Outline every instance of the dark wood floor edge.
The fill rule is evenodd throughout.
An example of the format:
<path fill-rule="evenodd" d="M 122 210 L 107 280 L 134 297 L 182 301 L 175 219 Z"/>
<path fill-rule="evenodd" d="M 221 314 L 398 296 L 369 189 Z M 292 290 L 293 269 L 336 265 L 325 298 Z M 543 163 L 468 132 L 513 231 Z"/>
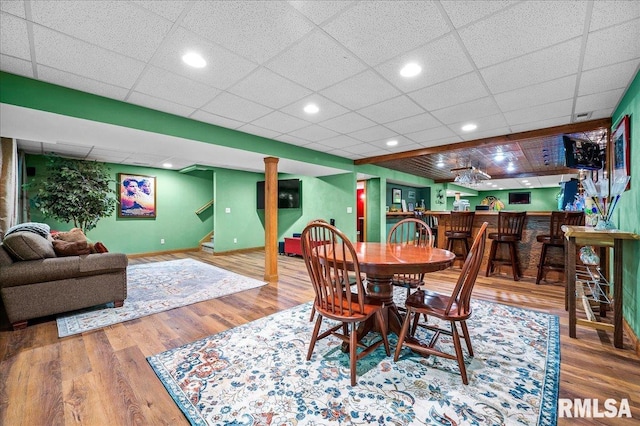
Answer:
<path fill-rule="evenodd" d="M 640 357 L 640 339 L 635 335 L 634 331 L 625 319 L 623 317 L 623 328 L 624 330 L 627 334 L 632 343 L 633 347 L 634 348 L 632 348 L 638 357 Z"/>

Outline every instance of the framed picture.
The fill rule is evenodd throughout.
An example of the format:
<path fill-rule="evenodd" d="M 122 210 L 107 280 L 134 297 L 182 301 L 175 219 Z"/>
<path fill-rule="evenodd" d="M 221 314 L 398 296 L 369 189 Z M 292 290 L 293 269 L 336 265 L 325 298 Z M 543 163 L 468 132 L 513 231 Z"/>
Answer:
<path fill-rule="evenodd" d="M 392 203 L 401 203 L 402 197 L 402 190 L 398 188 L 392 188 Z"/>
<path fill-rule="evenodd" d="M 408 199 L 411 200 L 415 200 L 415 191 L 408 191 Z"/>
<path fill-rule="evenodd" d="M 118 179 L 119 186 L 118 191 L 118 199 L 119 203 L 118 212 L 118 217 L 125 218 L 156 218 L 156 176 L 137 175 L 118 173 Z"/>
<path fill-rule="evenodd" d="M 611 176 L 613 180 L 621 176 L 631 176 L 630 137 L 630 120 L 628 115 L 624 115 L 618 124 L 612 136 L 612 147 Z M 630 189 L 630 180 L 629 182 L 625 190 Z"/>
<path fill-rule="evenodd" d="M 407 206 L 408 212 L 414 212 L 415 210 L 414 205 L 415 204 L 410 202 L 406 204 L 408 205 Z"/>

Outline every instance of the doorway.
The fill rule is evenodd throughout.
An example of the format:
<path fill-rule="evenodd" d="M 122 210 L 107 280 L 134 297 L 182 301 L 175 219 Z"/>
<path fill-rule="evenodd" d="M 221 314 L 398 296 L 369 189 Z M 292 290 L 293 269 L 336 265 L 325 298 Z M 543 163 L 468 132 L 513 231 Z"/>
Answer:
<path fill-rule="evenodd" d="M 365 181 L 357 181 L 357 198 L 356 202 L 357 210 L 356 214 L 357 220 L 357 241 L 361 242 L 366 241 L 366 200 Z"/>

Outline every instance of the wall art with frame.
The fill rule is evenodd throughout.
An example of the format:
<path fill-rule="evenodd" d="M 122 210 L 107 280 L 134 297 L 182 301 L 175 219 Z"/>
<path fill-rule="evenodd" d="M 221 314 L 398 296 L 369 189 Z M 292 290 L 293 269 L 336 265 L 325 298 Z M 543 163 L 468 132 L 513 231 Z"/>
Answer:
<path fill-rule="evenodd" d="M 611 139 L 612 146 L 611 155 L 611 183 L 613 183 L 617 177 L 631 176 L 630 135 L 630 119 L 628 115 L 625 115 L 616 126 Z M 630 180 L 625 190 L 630 189 Z"/>
<path fill-rule="evenodd" d="M 118 199 L 119 203 L 118 212 L 118 217 L 125 218 L 156 218 L 156 176 L 150 176 L 118 173 L 118 179 L 119 186 L 118 191 Z"/>
<path fill-rule="evenodd" d="M 401 203 L 402 199 L 402 190 L 399 188 L 392 188 L 392 203 L 397 204 Z"/>

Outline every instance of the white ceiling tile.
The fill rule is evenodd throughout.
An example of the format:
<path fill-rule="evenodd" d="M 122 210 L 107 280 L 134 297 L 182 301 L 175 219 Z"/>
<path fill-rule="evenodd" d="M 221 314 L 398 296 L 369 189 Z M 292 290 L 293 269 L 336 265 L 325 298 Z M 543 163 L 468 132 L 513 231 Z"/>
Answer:
<path fill-rule="evenodd" d="M 416 101 L 420 105 L 428 111 L 436 110 L 488 96 L 487 91 L 482 82 L 476 73 L 470 73 L 411 93 L 410 92 L 409 97 Z"/>
<path fill-rule="evenodd" d="M 429 113 L 425 113 L 388 123 L 384 125 L 398 133 L 403 134 L 415 132 L 439 126 L 442 124 Z"/>
<path fill-rule="evenodd" d="M 152 64 L 183 76 L 220 89 L 225 89 L 243 78 L 255 69 L 257 65 L 212 43 L 201 37 L 179 27 L 175 32 L 170 35 L 154 56 Z M 182 60 L 182 56 L 189 52 L 195 52 L 201 55 L 207 63 L 206 67 L 198 69 L 189 66 Z"/>
<path fill-rule="evenodd" d="M 355 154 L 361 154 L 365 156 L 365 157 L 372 156 L 388 154 L 388 151 L 379 148 L 371 145 L 367 143 L 362 143 L 362 144 L 346 146 L 342 150 Z"/>
<path fill-rule="evenodd" d="M 297 137 L 310 141 L 319 141 L 333 137 L 337 136 L 338 133 L 320 126 L 316 125 L 312 125 L 307 127 L 290 132 L 289 133 L 290 136 Z"/>
<path fill-rule="evenodd" d="M 340 1 L 324 1 L 320 2 L 316 1 L 289 1 L 288 3 L 293 7 L 299 11 L 316 24 L 319 24 L 356 2 L 350 1 L 342 0 Z"/>
<path fill-rule="evenodd" d="M 323 26 L 326 31 L 369 65 L 376 65 L 397 55 L 415 48 L 448 32 L 450 29 L 436 6 L 431 2 L 417 2 L 405 1 L 381 2 L 361 2 L 341 14 L 334 20 Z"/>
<path fill-rule="evenodd" d="M 148 95 L 174 102 L 178 104 L 195 108 L 199 108 L 207 103 L 220 92 L 218 89 L 205 85 L 156 67 L 149 66 L 136 85 L 135 90 Z"/>
<path fill-rule="evenodd" d="M 441 138 L 436 139 L 432 139 L 426 142 L 422 142 L 419 144 L 423 147 L 427 148 L 439 146 L 446 146 L 446 145 L 460 142 L 464 141 L 458 136 L 454 135 L 452 136 L 448 136 Z"/>
<path fill-rule="evenodd" d="M 619 89 L 577 97 L 575 108 L 576 113 L 590 112 L 595 110 L 608 109 L 614 109 L 624 93 L 624 89 Z"/>
<path fill-rule="evenodd" d="M 416 143 L 423 144 L 427 143 L 432 140 L 438 140 L 451 137 L 456 137 L 455 133 L 451 131 L 448 127 L 444 126 L 440 126 L 438 127 L 429 129 L 411 133 L 405 135 Z"/>
<path fill-rule="evenodd" d="M 587 2 L 549 2 L 525 1 L 483 20 L 464 28 L 459 31 L 460 36 L 477 66 L 481 68 L 518 57 L 524 54 L 536 51 L 582 35 L 586 11 Z"/>
<path fill-rule="evenodd" d="M 183 26 L 208 39 L 223 46 L 236 53 L 258 63 L 263 63 L 312 30 L 313 25 L 301 16 L 285 2 L 266 1 L 260 2 L 250 2 L 230 1 L 228 2 L 196 2 L 182 22 Z"/>
<path fill-rule="evenodd" d="M 399 95 L 401 93 L 385 80 L 371 70 L 366 71 L 351 77 L 320 92 L 322 94 L 351 109 L 357 109 L 371 105 Z"/>
<path fill-rule="evenodd" d="M 594 1 L 593 6 L 589 31 L 593 31 L 601 29 L 628 21 L 628 20 L 640 17 L 640 2 L 636 1 L 619 0 L 617 1 Z"/>
<path fill-rule="evenodd" d="M 144 9 L 127 2 L 101 0 L 103 1 L 39 1 L 31 3 L 33 21 L 47 27 L 112 51 L 145 61 L 150 59 L 159 46 L 163 38 L 172 27 L 170 22 Z"/>
<path fill-rule="evenodd" d="M 491 92 L 495 94 L 575 74 L 579 71 L 581 42 L 579 38 L 548 48 L 493 66 L 480 70 L 482 76 Z"/>
<path fill-rule="evenodd" d="M 473 0 L 468 1 L 445 1 L 441 3 L 447 14 L 456 28 L 459 28 L 470 23 L 478 20 L 497 12 L 502 9 L 517 3 L 519 1 L 495 0 L 483 1 Z"/>
<path fill-rule="evenodd" d="M 0 53 L 10 56 L 26 60 L 31 60 L 30 47 L 27 34 L 27 25 L 25 20 L 3 13 L 0 16 L 0 40 L 2 41 L 0 44 Z"/>
<path fill-rule="evenodd" d="M 318 91 L 347 78 L 363 70 L 365 66 L 333 39 L 320 31 L 314 31 L 301 41 L 277 56 L 265 66 L 273 71 L 314 91 Z M 308 54 L 313 51 L 313 55 Z"/>
<path fill-rule="evenodd" d="M 131 155 L 127 152 L 110 150 L 101 148 L 94 147 L 91 151 L 91 158 L 98 161 L 102 161 L 114 163 L 119 163 L 123 161 Z"/>
<path fill-rule="evenodd" d="M 420 88 L 433 85 L 469 72 L 475 69 L 455 36 L 450 34 L 412 51 L 395 58 L 376 67 L 380 73 L 397 87 L 406 92 L 411 92 Z M 400 70 L 408 63 L 418 63 L 422 68 L 422 72 L 415 77 L 407 78 L 400 76 Z"/>
<path fill-rule="evenodd" d="M 308 122 L 283 113 L 279 111 L 275 111 L 252 122 L 252 124 L 257 126 L 263 128 L 279 132 L 280 133 L 289 133 L 308 125 Z"/>
<path fill-rule="evenodd" d="M 20 59 L 9 56 L 4 55 L 0 55 L 0 63 L 2 71 L 8 72 L 10 73 L 28 77 L 30 78 L 34 78 L 33 71 L 33 67 L 31 62 L 27 60 Z"/>
<path fill-rule="evenodd" d="M 400 96 L 395 98 L 387 100 L 383 102 L 366 107 L 360 110 L 359 113 L 368 118 L 379 123 L 385 123 L 417 115 L 426 112 L 410 99 L 406 96 Z"/>
<path fill-rule="evenodd" d="M 128 89 L 112 85 L 84 77 L 72 74 L 42 65 L 38 67 L 38 76 L 41 80 L 65 87 L 69 87 L 89 93 L 123 101 L 126 97 L 128 93 Z"/>
<path fill-rule="evenodd" d="M 370 142 L 378 140 L 385 138 L 397 137 L 397 133 L 381 125 L 377 125 L 369 128 L 350 133 L 349 132 L 349 136 L 360 141 L 365 142 Z"/>
<path fill-rule="evenodd" d="M 535 118 L 528 122 L 524 122 L 519 124 L 511 124 L 510 127 L 512 132 L 515 133 L 523 132 L 557 126 L 566 124 L 571 122 L 571 115 L 566 115 L 544 119 L 536 121 L 534 122 Z"/>
<path fill-rule="evenodd" d="M 297 138 L 294 136 L 290 134 L 286 135 L 282 135 L 275 137 L 275 140 L 298 146 L 306 146 L 312 144 L 313 144 L 313 142 L 303 139 Z"/>
<path fill-rule="evenodd" d="M 252 124 L 246 124 L 237 129 L 243 132 L 268 138 L 272 139 L 282 134 L 282 132 L 272 130 L 259 127 Z"/>
<path fill-rule="evenodd" d="M 236 129 L 244 124 L 244 122 L 239 121 L 206 112 L 201 110 L 197 110 L 189 117 L 193 119 L 226 128 L 232 129 Z"/>
<path fill-rule="evenodd" d="M 365 156 L 363 155 L 350 153 L 342 149 L 333 149 L 326 152 L 340 157 L 356 160 L 355 159 L 365 158 Z"/>
<path fill-rule="evenodd" d="M 546 104 L 514 111 L 507 112 L 504 114 L 506 119 L 510 126 L 513 126 L 547 119 L 554 119 L 558 117 L 565 117 L 572 114 L 573 101 L 571 99 L 562 101 Z"/>
<path fill-rule="evenodd" d="M 67 155 L 72 154 L 77 157 L 83 157 L 87 155 L 91 150 L 93 146 L 85 146 L 74 144 L 60 143 L 55 144 L 55 149 L 57 153 L 63 154 Z"/>
<path fill-rule="evenodd" d="M 273 111 L 272 109 L 243 98 L 237 96 L 231 93 L 223 92 L 210 102 L 201 108 L 205 111 L 223 117 L 231 117 L 239 121 L 250 122 Z"/>
<path fill-rule="evenodd" d="M 492 132 L 492 136 L 505 134 L 510 132 L 500 133 L 501 130 L 508 127 L 507 123 L 502 114 L 499 114 L 493 115 L 471 120 L 466 120 L 451 124 L 448 126 L 452 131 L 465 139 L 478 139 L 485 136 L 476 136 L 481 134 L 486 135 Z M 469 123 L 477 124 L 477 129 L 471 132 L 466 132 L 462 130 L 462 126 Z"/>
<path fill-rule="evenodd" d="M 432 115 L 445 124 L 450 124 L 463 121 L 471 121 L 500 113 L 500 111 L 491 96 L 475 100 L 449 107 L 435 111 L 432 111 Z"/>
<path fill-rule="evenodd" d="M 640 58 L 640 18 L 638 18 L 615 27 L 613 27 L 589 33 L 588 41 L 584 57 L 584 69 L 587 70 L 600 67 L 604 65 Z"/>
<path fill-rule="evenodd" d="M 34 25 L 34 37 L 35 51 L 37 63 L 116 86 L 130 88 L 143 70 L 144 64 L 141 62 L 58 33 L 40 26 Z"/>
<path fill-rule="evenodd" d="M 251 99 L 261 104 L 277 109 L 301 99 L 302 98 L 311 94 L 311 91 L 272 72 L 264 68 L 260 68 L 231 88 L 228 91 L 247 99 Z"/>
<path fill-rule="evenodd" d="M 356 113 L 351 112 L 319 123 L 324 127 L 325 127 L 340 133 L 348 133 L 369 127 L 374 126 L 376 123 Z"/>
<path fill-rule="evenodd" d="M 572 98 L 574 96 L 576 87 L 576 75 L 572 75 L 554 80 L 529 86 L 495 95 L 495 99 L 502 112 L 520 109 L 525 105 L 530 106 Z"/>
<path fill-rule="evenodd" d="M 489 130 L 483 131 L 477 131 L 469 133 L 461 132 L 462 131 L 457 132 L 461 139 L 467 141 L 481 139 L 490 137 L 494 137 L 497 135 L 502 135 L 511 134 L 511 129 L 506 126 L 504 127 L 494 127 Z"/>
<path fill-rule="evenodd" d="M 0 11 L 8 13 L 22 18 L 26 18 L 25 10 L 23 1 L 0 1 Z"/>
<path fill-rule="evenodd" d="M 637 72 L 640 60 L 632 60 L 625 62 L 616 64 L 583 72 L 581 76 L 578 94 L 580 96 L 621 88 L 626 88 L 630 83 Z"/>
<path fill-rule="evenodd" d="M 195 107 L 186 106 L 175 103 L 176 102 L 155 97 L 144 93 L 136 92 L 132 92 L 127 100 L 129 102 L 134 104 L 180 116 L 187 116 L 195 111 Z"/>
<path fill-rule="evenodd" d="M 347 147 L 351 147 L 362 144 L 361 142 L 346 135 L 341 135 L 323 140 L 320 143 L 324 146 L 332 148 L 338 148 L 342 149 Z"/>
<path fill-rule="evenodd" d="M 147 0 L 134 0 L 134 3 L 163 17 L 173 22 L 176 21 L 186 6 L 192 3 L 188 0 L 171 0 L 167 1 Z"/>
<path fill-rule="evenodd" d="M 413 142 L 408 139 L 404 139 L 396 146 L 389 147 L 381 144 L 381 147 L 386 150 L 390 153 L 397 153 L 414 150 L 421 149 L 424 147 L 419 144 Z"/>
<path fill-rule="evenodd" d="M 348 113 L 347 109 L 323 96 L 317 94 L 313 94 L 289 105 L 281 109 L 281 111 L 288 114 L 310 122 L 318 123 L 343 114 Z M 320 110 L 314 114 L 309 114 L 304 111 L 304 107 L 309 104 L 315 104 Z"/>

